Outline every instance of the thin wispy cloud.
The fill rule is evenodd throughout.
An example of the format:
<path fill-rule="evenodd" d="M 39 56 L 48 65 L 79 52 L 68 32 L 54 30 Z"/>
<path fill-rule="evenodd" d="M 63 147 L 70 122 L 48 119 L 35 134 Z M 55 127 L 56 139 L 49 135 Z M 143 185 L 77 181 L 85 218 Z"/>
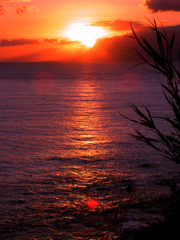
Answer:
<path fill-rule="evenodd" d="M 180 11 L 180 0 L 146 0 L 145 2 L 145 6 L 149 7 L 147 8 L 153 10 L 154 12 L 163 11 L 170 11 L 168 10 L 176 11 Z"/>
<path fill-rule="evenodd" d="M 131 21 L 127 21 L 118 19 L 119 20 L 109 21 L 99 21 L 93 24 L 90 25 L 96 26 L 100 26 L 109 28 L 110 30 L 119 31 L 127 31 L 131 29 L 130 22 Z M 133 26 L 138 27 L 142 27 L 142 24 L 141 23 L 137 21 L 134 21 L 132 22 Z"/>
<path fill-rule="evenodd" d="M 77 41 L 73 41 L 66 39 L 44 39 L 43 43 L 45 44 L 60 45 L 67 45 L 77 43 Z"/>
<path fill-rule="evenodd" d="M 28 39 L 14 39 L 10 40 L 6 39 L 2 39 L 0 42 L 0 47 L 9 46 L 17 46 L 29 44 L 36 44 L 40 42 L 38 40 Z"/>
<path fill-rule="evenodd" d="M 32 11 L 35 7 L 36 6 L 30 5 L 28 6 L 15 6 L 16 12 L 18 14 L 22 14 L 23 13 Z"/>
<path fill-rule="evenodd" d="M 1 39 L 0 42 L 0 47 L 9 47 L 25 45 L 38 44 L 53 45 L 54 47 L 59 46 L 68 45 L 73 44 L 78 42 L 74 41 L 71 41 L 67 39 L 57 39 L 59 38 L 51 39 L 38 40 L 36 39 L 28 39 L 20 38 L 18 39 L 10 39 L 12 40 L 5 39 Z"/>

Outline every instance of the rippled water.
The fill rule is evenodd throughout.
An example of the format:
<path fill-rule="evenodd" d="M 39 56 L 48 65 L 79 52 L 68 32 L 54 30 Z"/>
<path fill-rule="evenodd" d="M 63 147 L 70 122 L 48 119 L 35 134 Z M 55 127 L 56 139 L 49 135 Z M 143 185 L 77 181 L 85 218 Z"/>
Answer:
<path fill-rule="evenodd" d="M 172 179 L 178 175 L 176 165 L 163 159 L 160 155 L 131 138 L 128 134 L 132 129 L 129 122 L 119 116 L 118 110 L 130 116 L 134 114 L 128 106 L 131 101 L 139 105 L 144 104 L 150 108 L 154 114 L 168 113 L 167 107 L 162 96 L 160 84 L 161 77 L 139 67 L 128 69 L 134 64 L 91 64 L 47 63 L 0 63 L 0 154 L 1 200 L 0 204 L 1 212 L 0 220 L 2 228 L 1 239 L 90 239 L 88 235 L 92 226 L 91 215 L 102 214 L 107 214 L 108 218 L 114 203 L 126 197 L 126 189 L 129 184 L 136 186 L 141 198 L 145 199 L 151 196 L 158 195 L 166 191 L 163 183 L 164 179 Z M 149 218 L 148 213 L 131 209 L 125 224 L 137 222 L 139 218 Z M 86 204 L 89 199 L 97 199 L 99 204 L 98 209 L 89 209 Z M 112 239 L 111 229 L 102 230 L 102 239 Z M 163 124 L 161 128 L 167 128 Z"/>

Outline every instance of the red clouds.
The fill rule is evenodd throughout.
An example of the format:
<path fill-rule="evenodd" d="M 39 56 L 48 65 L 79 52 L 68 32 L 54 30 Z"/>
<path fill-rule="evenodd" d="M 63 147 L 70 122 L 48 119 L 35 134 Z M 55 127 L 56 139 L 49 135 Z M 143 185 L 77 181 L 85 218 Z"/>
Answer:
<path fill-rule="evenodd" d="M 15 46 L 29 44 L 37 44 L 38 42 L 37 40 L 29 39 L 14 39 L 10 40 L 6 39 L 2 39 L 1 41 L 0 39 L 0 47 L 9 46 Z"/>
<path fill-rule="evenodd" d="M 122 35 L 123 36 L 116 36 L 102 39 L 98 39 L 96 43 L 92 48 L 88 49 L 84 48 L 76 42 L 70 41 L 69 39 L 61 38 L 30 39 L 25 39 L 21 38 L 17 39 L 0 39 L 0 44 L 1 52 L 0 61 L 62 61 L 99 62 L 106 62 L 129 61 L 134 61 L 138 60 L 138 56 L 134 54 L 133 50 L 138 48 L 137 44 L 135 40 L 126 36 Z M 134 22 L 133 26 L 139 36 L 144 36 L 150 43 L 154 44 L 154 37 L 153 33 L 150 29 L 145 27 L 137 22 Z M 176 26 L 164 27 L 170 40 L 173 33 L 176 32 L 175 44 L 176 47 L 173 52 L 173 56 L 176 60 L 178 46 L 180 49 L 180 25 Z M 102 22 L 107 25 L 109 24 L 114 29 L 119 26 L 121 21 L 117 20 L 112 22 Z M 130 28 L 130 22 L 128 27 L 125 23 L 124 29 Z M 100 21 L 98 24 L 100 25 Z"/>
<path fill-rule="evenodd" d="M 131 30 L 130 23 L 130 22 L 125 20 L 121 20 L 117 19 L 119 20 L 109 21 L 100 21 L 90 25 L 95 26 L 97 26 L 106 27 L 110 29 L 110 30 L 117 31 L 126 31 Z M 132 23 L 137 29 L 137 27 L 141 27 L 142 25 L 141 23 L 137 21 L 133 21 Z"/>

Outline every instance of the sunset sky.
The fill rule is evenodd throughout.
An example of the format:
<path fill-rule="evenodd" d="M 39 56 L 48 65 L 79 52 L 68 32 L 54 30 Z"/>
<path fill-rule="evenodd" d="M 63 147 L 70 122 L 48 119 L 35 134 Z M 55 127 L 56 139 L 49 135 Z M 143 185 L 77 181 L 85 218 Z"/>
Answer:
<path fill-rule="evenodd" d="M 0 13 L 1 23 L 0 27 L 1 31 L 0 44 L 0 61 L 70 61 L 94 59 L 108 58 L 113 59 L 111 48 L 115 52 L 114 45 L 120 49 L 124 44 L 124 38 L 123 34 L 130 32 L 130 21 L 132 22 L 135 30 L 143 32 L 147 23 L 147 18 L 152 20 L 155 17 L 159 18 L 162 22 L 164 26 L 174 26 L 179 25 L 180 15 L 180 0 L 85 0 L 21 0 L 0 0 Z"/>

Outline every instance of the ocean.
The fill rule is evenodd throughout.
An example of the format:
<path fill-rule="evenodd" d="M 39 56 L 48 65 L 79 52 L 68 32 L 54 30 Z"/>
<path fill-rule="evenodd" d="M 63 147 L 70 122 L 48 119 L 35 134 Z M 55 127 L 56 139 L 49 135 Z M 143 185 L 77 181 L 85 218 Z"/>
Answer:
<path fill-rule="evenodd" d="M 167 160 L 163 156 L 149 148 L 142 143 L 138 142 L 129 135 L 135 126 L 118 114 L 120 112 L 132 118 L 137 117 L 129 105 L 133 103 L 140 107 L 144 104 L 152 111 L 153 115 L 169 114 L 168 106 L 163 96 L 160 83 L 166 80 L 161 76 L 140 66 L 133 67 L 134 63 L 93 64 L 89 63 L 50 63 L 0 63 L 0 186 L 1 190 L 0 203 L 1 212 L 0 216 L 1 230 L 1 239 L 11 240 L 40 239 L 113 239 L 114 234 L 110 229 L 102 230 L 101 237 L 90 237 L 92 225 L 91 215 L 108 214 L 113 208 L 113 202 L 124 201 L 127 197 L 127 186 L 134 185 L 139 196 L 136 201 L 156 198 L 168 192 L 165 181 L 179 177 L 177 165 Z M 135 224 L 145 219 L 158 218 L 158 214 L 139 209 L 130 209 L 124 223 L 125 227 Z M 90 208 L 87 204 L 92 199 L 96 201 L 98 206 Z M 160 122 L 160 128 L 167 130 L 167 126 Z"/>

